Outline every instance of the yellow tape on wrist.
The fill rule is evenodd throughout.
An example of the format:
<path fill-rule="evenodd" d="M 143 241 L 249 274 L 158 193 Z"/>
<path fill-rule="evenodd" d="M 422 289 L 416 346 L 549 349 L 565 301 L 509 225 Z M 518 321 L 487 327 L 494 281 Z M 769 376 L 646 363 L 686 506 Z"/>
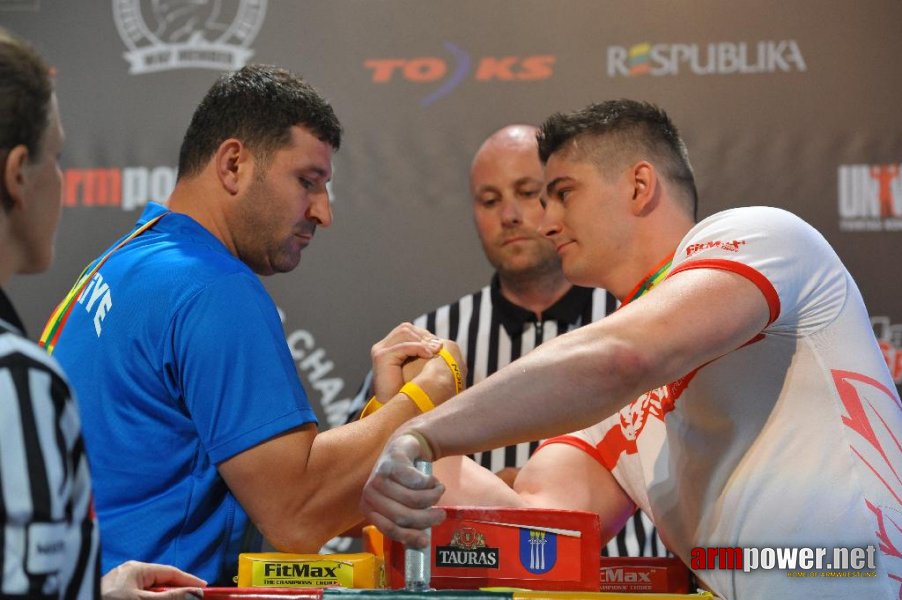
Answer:
<path fill-rule="evenodd" d="M 400 392 L 408 396 L 417 406 L 421 412 L 426 412 L 436 407 L 431 399 L 419 385 L 412 382 L 407 383 L 401 388 Z M 455 381 L 455 394 L 459 394 L 462 390 L 464 385 L 462 373 L 455 359 L 446 349 L 442 348 L 439 352 L 439 356 L 443 359 L 451 371 Z M 377 411 L 384 405 L 373 396 L 367 403 L 360 414 L 359 419 L 362 419 Z"/>
<path fill-rule="evenodd" d="M 455 384 L 455 394 L 459 394 L 463 388 L 463 377 L 459 367 L 452 355 L 443 347 L 439 352 L 439 356 L 444 360 L 454 376 Z"/>
<path fill-rule="evenodd" d="M 419 385 L 412 381 L 411 381 L 404 384 L 401 389 L 400 392 L 408 396 L 416 405 L 422 413 L 428 412 L 436 407 L 428 395 Z"/>
<path fill-rule="evenodd" d="M 367 403 L 363 409 L 360 414 L 359 419 L 362 419 L 371 414 L 375 412 L 383 406 L 383 404 L 377 400 L 374 395 Z"/>

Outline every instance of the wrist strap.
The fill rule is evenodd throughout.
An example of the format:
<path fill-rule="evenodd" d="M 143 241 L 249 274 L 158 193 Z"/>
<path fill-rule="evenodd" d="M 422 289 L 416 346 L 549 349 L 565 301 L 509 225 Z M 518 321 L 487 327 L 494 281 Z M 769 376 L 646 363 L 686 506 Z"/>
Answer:
<path fill-rule="evenodd" d="M 408 396 L 416 405 L 422 413 L 428 412 L 436 407 L 428 395 L 419 385 L 412 381 L 409 381 L 402 386 L 400 392 Z"/>
<path fill-rule="evenodd" d="M 436 407 L 427 393 L 417 384 L 411 381 L 403 386 L 400 391 L 409 397 L 424 414 Z M 456 361 L 453 357 L 446 349 L 442 348 L 439 352 L 439 356 L 443 359 L 452 373 L 455 381 L 455 395 L 460 393 L 464 387 L 463 377 L 459 367 Z M 384 405 L 373 396 L 369 400 L 360 413 L 359 419 L 362 419 L 378 410 Z"/>
<path fill-rule="evenodd" d="M 371 414 L 375 412 L 383 406 L 383 404 L 377 400 L 375 396 L 372 396 L 362 410 L 358 419 L 362 419 Z"/>
<path fill-rule="evenodd" d="M 455 395 L 460 393 L 463 388 L 463 377 L 459 367 L 452 355 L 443 347 L 439 352 L 439 356 L 443 359 L 453 374 L 455 382 Z"/>

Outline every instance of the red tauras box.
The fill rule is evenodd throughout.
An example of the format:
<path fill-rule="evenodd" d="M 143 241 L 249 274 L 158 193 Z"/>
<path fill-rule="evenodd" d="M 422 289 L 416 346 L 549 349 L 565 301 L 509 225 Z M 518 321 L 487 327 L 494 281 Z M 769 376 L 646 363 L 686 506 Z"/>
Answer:
<path fill-rule="evenodd" d="M 541 509 L 443 507 L 448 518 L 432 530 L 431 567 L 431 586 L 437 589 L 475 589 L 487 587 L 514 587 L 543 590 L 598 591 L 600 562 L 600 526 L 598 516 L 590 512 Z M 384 543 L 386 578 L 389 588 L 404 588 L 404 545 L 385 538 Z"/>

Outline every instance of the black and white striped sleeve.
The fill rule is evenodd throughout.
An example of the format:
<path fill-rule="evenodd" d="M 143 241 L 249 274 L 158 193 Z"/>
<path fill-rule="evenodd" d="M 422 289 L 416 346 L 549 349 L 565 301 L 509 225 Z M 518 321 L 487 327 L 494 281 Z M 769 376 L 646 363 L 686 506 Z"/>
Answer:
<path fill-rule="evenodd" d="M 2 427 L 0 438 L 0 508 L 2 515 L 0 534 L 0 593 L 3 597 L 42 598 L 99 598 L 98 530 L 92 507 L 90 478 L 76 403 L 58 365 L 40 348 L 14 332 L 4 330 L 0 335 L 0 420 Z"/>

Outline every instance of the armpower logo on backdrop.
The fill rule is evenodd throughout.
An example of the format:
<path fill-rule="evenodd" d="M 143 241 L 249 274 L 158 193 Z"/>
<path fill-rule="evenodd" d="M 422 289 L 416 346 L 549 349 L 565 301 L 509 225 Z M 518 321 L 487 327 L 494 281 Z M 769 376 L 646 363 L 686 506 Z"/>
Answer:
<path fill-rule="evenodd" d="M 838 198 L 839 226 L 842 231 L 902 231 L 902 164 L 883 164 L 881 165 L 841 165 L 838 169 Z"/>
<path fill-rule="evenodd" d="M 116 207 L 125 210 L 134 210 L 143 208 L 149 201 L 165 202 L 174 187 L 177 173 L 175 167 L 159 166 L 154 168 L 142 167 L 108 168 L 67 169 L 63 172 L 63 206 L 68 207 Z"/>
<path fill-rule="evenodd" d="M 552 55 L 473 57 L 451 42 L 445 42 L 444 45 L 451 58 L 428 56 L 409 58 L 372 58 L 364 60 L 364 66 L 372 72 L 372 83 L 384 84 L 396 81 L 404 81 L 417 84 L 440 84 L 438 88 L 420 99 L 421 106 L 426 107 L 450 93 L 464 81 L 495 82 L 530 81 L 543 80 L 551 77 L 556 57 Z"/>
<path fill-rule="evenodd" d="M 119 35 L 129 50 L 123 55 L 130 65 L 129 74 L 141 74 L 183 68 L 204 68 L 218 70 L 234 70 L 243 67 L 254 53 L 249 47 L 255 38 L 266 14 L 267 0 L 112 0 L 113 16 Z"/>
<path fill-rule="evenodd" d="M 806 71 L 806 64 L 798 45 L 794 40 L 772 41 L 767 40 L 754 43 L 738 42 L 721 42 L 705 44 L 653 44 L 645 41 L 628 47 L 610 46 L 607 51 L 607 73 L 609 77 L 632 77 L 644 75 L 655 76 L 676 76 L 687 71 L 696 75 L 741 75 L 785 72 Z"/>

